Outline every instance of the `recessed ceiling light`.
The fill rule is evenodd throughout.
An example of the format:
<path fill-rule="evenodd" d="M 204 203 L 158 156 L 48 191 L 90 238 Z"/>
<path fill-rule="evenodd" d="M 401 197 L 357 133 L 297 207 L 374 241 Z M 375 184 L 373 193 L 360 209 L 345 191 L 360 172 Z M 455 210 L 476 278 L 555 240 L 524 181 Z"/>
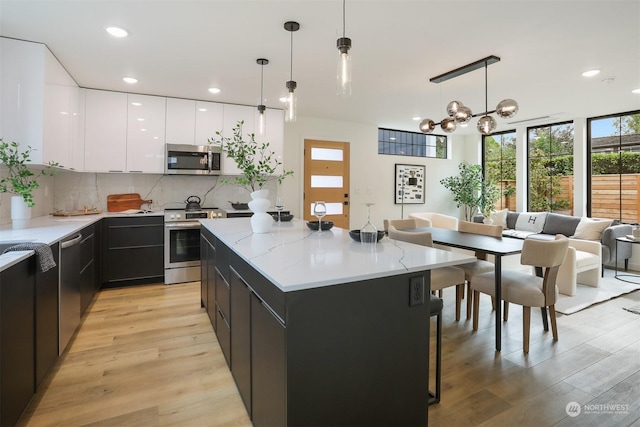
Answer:
<path fill-rule="evenodd" d="M 222 91 L 218 88 L 212 87 L 208 89 L 209 92 L 213 94 L 217 94 L 221 92 Z"/>
<path fill-rule="evenodd" d="M 138 119 L 136 120 L 141 122 L 145 120 L 144 118 L 136 118 Z"/>
<path fill-rule="evenodd" d="M 126 83 L 130 84 L 134 84 L 138 82 L 138 80 L 132 77 L 124 77 L 123 79 Z"/>
<path fill-rule="evenodd" d="M 136 106 L 141 106 L 142 104 L 138 102 L 132 102 L 131 105 Z"/>
<path fill-rule="evenodd" d="M 198 111 L 202 112 L 206 112 L 208 110 L 205 108 L 199 108 Z"/>
<path fill-rule="evenodd" d="M 288 98 L 286 97 L 280 97 L 279 100 L 281 102 L 287 102 Z"/>
<path fill-rule="evenodd" d="M 600 70 L 594 69 L 593 70 L 589 70 L 582 73 L 582 76 L 585 77 L 592 77 L 600 73 Z"/>
<path fill-rule="evenodd" d="M 636 94 L 640 94 L 640 88 L 632 90 L 632 93 Z"/>
<path fill-rule="evenodd" d="M 416 121 L 420 121 L 421 119 L 421 117 L 415 116 L 416 117 L 412 117 L 412 120 Z"/>
<path fill-rule="evenodd" d="M 121 28 L 113 26 L 111 26 L 106 28 L 106 30 L 111 36 L 119 38 L 127 37 L 129 33 L 125 30 Z"/>

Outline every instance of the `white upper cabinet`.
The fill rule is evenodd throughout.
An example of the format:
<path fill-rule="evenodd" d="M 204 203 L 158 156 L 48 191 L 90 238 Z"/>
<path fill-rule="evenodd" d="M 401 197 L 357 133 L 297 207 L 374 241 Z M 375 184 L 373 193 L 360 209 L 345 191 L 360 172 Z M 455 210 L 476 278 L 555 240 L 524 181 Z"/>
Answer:
<path fill-rule="evenodd" d="M 166 143 L 175 144 L 194 144 L 196 131 L 196 101 L 183 99 L 171 98 L 167 98 L 166 103 Z"/>
<path fill-rule="evenodd" d="M 81 125 L 74 117 L 75 106 L 80 102 L 80 90 L 76 83 L 51 53 L 43 44 L 0 38 L 2 109 L 0 115 L 0 133 L 6 142 L 18 142 L 24 151 L 28 145 L 33 149 L 30 158 L 34 164 L 45 164 L 51 161 L 59 163 L 60 167 L 72 169 L 79 165 L 74 164 L 72 153 L 72 139 L 78 132 L 77 126 Z"/>
<path fill-rule="evenodd" d="M 127 157 L 126 168 L 127 172 L 164 173 L 165 141 L 165 122 L 166 98 L 162 97 L 129 94 L 127 108 L 127 132 L 126 147 Z"/>
<path fill-rule="evenodd" d="M 223 130 L 223 104 L 219 103 L 200 101 L 196 101 L 196 106 L 195 113 L 196 117 L 195 136 L 195 145 L 208 145 L 208 140 L 212 138 L 215 139 L 219 139 L 215 132 Z"/>
<path fill-rule="evenodd" d="M 93 172 L 125 172 L 127 157 L 127 93 L 122 93 L 87 89 L 85 99 L 85 170 Z"/>

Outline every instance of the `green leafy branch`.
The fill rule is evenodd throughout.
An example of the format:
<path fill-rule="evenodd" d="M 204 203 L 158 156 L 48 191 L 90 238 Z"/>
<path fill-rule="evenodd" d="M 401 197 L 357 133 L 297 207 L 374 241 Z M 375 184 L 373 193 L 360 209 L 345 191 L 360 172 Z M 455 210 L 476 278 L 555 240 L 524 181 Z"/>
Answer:
<path fill-rule="evenodd" d="M 15 142 L 7 143 L 0 137 L 0 160 L 8 170 L 7 176 L 0 179 L 0 193 L 10 193 L 16 195 L 22 196 L 29 207 L 35 206 L 33 198 L 33 191 L 39 187 L 37 180 L 42 176 L 53 176 L 57 172 L 52 168 L 59 165 L 55 162 L 50 162 L 44 169 L 37 173 L 28 169 L 27 165 L 30 161 L 30 155 L 33 150 L 29 145 L 26 150 L 21 151 L 18 143 Z"/>
<path fill-rule="evenodd" d="M 226 156 L 234 160 L 236 165 L 243 173 L 243 175 L 235 177 L 234 184 L 244 188 L 251 192 L 259 190 L 268 182 L 276 180 L 279 184 L 288 176 L 293 175 L 293 171 L 288 171 L 284 170 L 279 174 L 276 173 L 277 168 L 283 164 L 269 148 L 270 144 L 268 142 L 258 143 L 253 133 L 247 134 L 248 140 L 243 140 L 242 127 L 245 121 L 239 121 L 233 129 L 233 137 L 229 138 L 222 135 L 220 131 L 215 132 L 220 139 L 216 140 L 213 138 L 209 139 L 208 143 L 219 145 Z M 229 182 L 222 179 L 223 183 Z"/>

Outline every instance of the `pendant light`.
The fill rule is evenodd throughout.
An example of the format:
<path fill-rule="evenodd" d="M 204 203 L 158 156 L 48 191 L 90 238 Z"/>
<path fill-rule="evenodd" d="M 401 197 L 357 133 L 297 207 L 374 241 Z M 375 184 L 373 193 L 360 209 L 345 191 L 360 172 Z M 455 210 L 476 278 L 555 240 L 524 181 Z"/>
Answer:
<path fill-rule="evenodd" d="M 257 117 L 256 115 L 257 132 L 259 136 L 266 136 L 266 106 L 264 105 L 263 90 L 263 77 L 264 65 L 269 64 L 269 59 L 260 58 L 255 61 L 261 66 L 260 99 L 257 108 Z"/>
<path fill-rule="evenodd" d="M 337 68 L 337 94 L 343 96 L 350 96 L 352 92 L 351 83 L 351 55 L 348 53 L 351 47 L 351 39 L 345 36 L 346 21 L 345 14 L 345 6 L 346 0 L 343 0 L 343 33 L 342 37 L 337 39 L 337 46 L 339 53 Z"/>
<path fill-rule="evenodd" d="M 286 102 L 286 107 L 285 122 L 296 122 L 296 108 L 297 100 L 294 92 L 298 84 L 293 79 L 293 32 L 298 31 L 300 27 L 300 24 L 294 21 L 287 21 L 284 25 L 285 30 L 290 32 L 291 36 L 291 56 L 290 80 L 286 82 L 286 87 L 288 90 L 288 94 Z"/>

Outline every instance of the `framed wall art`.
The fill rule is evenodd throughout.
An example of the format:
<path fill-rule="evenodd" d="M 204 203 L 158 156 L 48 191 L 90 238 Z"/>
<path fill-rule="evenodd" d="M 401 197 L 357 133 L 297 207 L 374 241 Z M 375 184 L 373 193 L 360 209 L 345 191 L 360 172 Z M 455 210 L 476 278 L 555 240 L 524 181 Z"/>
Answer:
<path fill-rule="evenodd" d="M 421 165 L 395 164 L 395 204 L 425 204 L 425 177 L 426 167 Z"/>

